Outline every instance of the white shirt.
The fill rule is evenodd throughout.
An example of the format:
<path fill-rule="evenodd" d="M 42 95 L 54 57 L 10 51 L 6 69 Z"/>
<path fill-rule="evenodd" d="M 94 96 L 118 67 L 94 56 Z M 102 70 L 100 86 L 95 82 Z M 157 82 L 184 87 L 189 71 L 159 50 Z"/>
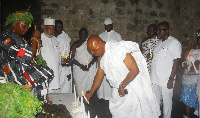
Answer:
<path fill-rule="evenodd" d="M 108 42 L 112 41 L 113 42 L 117 42 L 122 41 L 121 35 L 113 30 L 109 31 L 111 32 L 104 31 L 106 32 L 101 33 L 99 36 L 103 41 Z"/>
<path fill-rule="evenodd" d="M 44 59 L 47 63 L 47 66 L 53 70 L 54 72 L 54 77 L 49 86 L 49 89 L 56 89 L 60 88 L 59 75 L 59 67 L 61 66 L 60 63 L 61 57 L 60 55 L 57 41 L 52 37 L 53 38 L 48 38 L 43 32 L 41 35 L 42 44 L 43 46 L 41 48 L 41 54 Z"/>
<path fill-rule="evenodd" d="M 62 32 L 62 33 L 56 37 L 54 37 L 55 39 L 58 43 L 60 51 L 60 55 L 64 56 L 68 56 L 70 51 L 70 45 L 71 39 L 68 35 L 68 34 L 63 31 Z"/>
<path fill-rule="evenodd" d="M 164 41 L 160 40 L 158 42 L 155 48 L 154 48 L 152 64 L 151 69 L 150 76 L 152 83 L 163 86 L 162 85 L 163 83 L 168 80 L 171 74 L 173 63 L 174 59 L 181 58 L 182 47 L 181 46 L 180 42 L 178 40 L 171 36 L 169 36 L 167 40 Z"/>

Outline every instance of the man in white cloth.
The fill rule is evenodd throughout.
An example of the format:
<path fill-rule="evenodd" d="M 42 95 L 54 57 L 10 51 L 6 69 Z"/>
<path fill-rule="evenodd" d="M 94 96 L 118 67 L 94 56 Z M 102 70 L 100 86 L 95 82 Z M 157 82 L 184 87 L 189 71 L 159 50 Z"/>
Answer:
<path fill-rule="evenodd" d="M 59 74 L 59 69 L 61 65 L 61 56 L 60 56 L 58 44 L 53 35 L 54 33 L 55 23 L 55 19 L 47 18 L 44 19 L 44 24 L 43 28 L 44 32 L 41 34 L 41 38 L 43 46 L 41 48 L 41 54 L 44 59 L 47 63 L 47 66 L 53 70 L 54 72 L 54 77 L 50 84 L 49 85 L 49 93 L 56 93 L 58 92 L 60 88 Z"/>
<path fill-rule="evenodd" d="M 93 80 L 97 70 L 96 65 L 96 61 L 94 57 L 89 52 L 87 48 L 87 42 L 88 32 L 86 28 L 81 28 L 79 31 L 79 40 L 74 42 L 72 45 L 71 50 L 72 54 L 71 56 L 73 64 L 73 76 L 75 83 L 76 90 L 77 94 L 79 97 L 82 96 L 82 91 L 85 93 L 90 90 L 93 82 Z"/>
<path fill-rule="evenodd" d="M 89 49 L 93 55 L 98 56 L 98 70 L 96 75 L 94 79 L 93 85 L 89 93 L 84 96 L 89 100 L 94 92 L 100 85 L 103 78 L 105 72 L 107 78 L 112 87 L 113 87 L 112 92 L 112 97 L 109 101 L 109 107 L 110 111 L 114 118 L 158 118 L 160 114 L 159 106 L 156 100 L 156 98 L 152 88 L 147 67 L 146 62 L 143 56 L 140 51 L 139 46 L 137 43 L 131 41 L 111 42 L 105 42 L 98 36 L 94 35 L 89 38 L 87 44 Z"/>
<path fill-rule="evenodd" d="M 113 30 L 113 24 L 111 19 L 110 18 L 106 18 L 104 22 L 105 30 L 107 30 L 99 35 L 99 36 L 103 41 L 108 42 L 117 42 L 122 41 L 121 35 Z M 109 100 L 112 96 L 111 97 L 112 93 L 112 88 L 109 83 L 107 79 L 106 80 L 106 76 L 104 76 L 104 78 L 98 90 L 97 91 L 98 98 L 102 98 L 106 100 Z"/>
<path fill-rule="evenodd" d="M 169 23 L 165 21 L 163 21 L 157 25 L 157 36 L 159 40 L 155 48 L 154 48 L 152 64 L 151 69 L 150 76 L 156 95 L 158 103 L 160 104 L 161 98 L 163 101 L 163 111 L 164 117 L 162 118 L 171 118 L 172 105 L 173 89 L 174 81 L 179 62 L 181 57 L 182 49 L 180 42 L 175 38 L 171 36 L 169 36 Z"/>
<path fill-rule="evenodd" d="M 54 35 L 56 39 L 54 39 L 58 42 L 60 55 L 63 56 L 67 56 L 68 59 L 69 57 L 70 49 L 70 45 L 71 39 L 65 31 L 63 31 L 63 22 L 60 20 L 55 20 L 55 31 Z M 72 76 L 71 70 L 71 66 L 64 65 L 59 69 L 60 71 L 60 93 L 72 93 L 72 79 L 70 78 L 72 78 L 71 74 Z"/>

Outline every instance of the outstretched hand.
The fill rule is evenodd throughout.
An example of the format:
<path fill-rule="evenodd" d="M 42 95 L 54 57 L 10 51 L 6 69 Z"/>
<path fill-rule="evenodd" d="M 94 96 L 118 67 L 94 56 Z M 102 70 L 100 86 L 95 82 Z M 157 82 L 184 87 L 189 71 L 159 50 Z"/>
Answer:
<path fill-rule="evenodd" d="M 90 92 L 88 93 L 86 93 L 85 96 L 89 102 L 89 100 L 92 96 L 92 93 Z M 88 102 L 84 99 L 86 103 Z"/>

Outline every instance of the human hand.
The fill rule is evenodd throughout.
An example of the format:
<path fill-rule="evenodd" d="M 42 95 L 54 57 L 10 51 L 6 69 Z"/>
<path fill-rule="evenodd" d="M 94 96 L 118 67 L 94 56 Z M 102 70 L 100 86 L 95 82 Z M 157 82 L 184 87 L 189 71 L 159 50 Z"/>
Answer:
<path fill-rule="evenodd" d="M 87 100 L 86 102 L 86 100 L 84 99 L 87 104 L 88 102 L 87 102 L 88 100 L 89 101 L 89 100 L 92 96 L 93 95 L 91 92 L 87 93 L 86 92 L 85 96 L 87 99 Z"/>
<path fill-rule="evenodd" d="M 118 88 L 119 95 L 120 97 L 124 97 L 126 95 L 124 91 L 126 89 L 122 88 L 119 84 L 119 90 Z"/>
<path fill-rule="evenodd" d="M 148 59 L 150 58 L 150 54 L 149 52 L 146 56 L 147 60 Z"/>
<path fill-rule="evenodd" d="M 81 68 L 83 71 L 88 71 L 89 70 L 87 66 L 88 65 L 82 65 Z"/>
<path fill-rule="evenodd" d="M 167 87 L 168 89 L 172 89 L 173 87 L 173 80 L 168 80 Z"/>
<path fill-rule="evenodd" d="M 40 47 L 42 47 L 42 41 L 39 37 L 37 40 L 37 41 Z"/>
<path fill-rule="evenodd" d="M 35 37 L 36 39 L 40 39 L 41 35 L 41 33 L 37 30 L 36 30 L 32 33 L 33 37 Z"/>

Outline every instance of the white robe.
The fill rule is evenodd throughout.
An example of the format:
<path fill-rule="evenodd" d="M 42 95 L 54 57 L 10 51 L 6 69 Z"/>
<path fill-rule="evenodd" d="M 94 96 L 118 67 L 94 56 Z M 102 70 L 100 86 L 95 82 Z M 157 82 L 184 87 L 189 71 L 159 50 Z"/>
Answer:
<path fill-rule="evenodd" d="M 75 85 L 77 93 L 78 96 L 82 96 L 82 95 L 81 91 L 82 92 L 83 90 L 84 94 L 91 89 L 95 75 L 96 75 L 97 70 L 96 65 L 96 61 L 89 69 L 89 71 L 84 71 L 78 66 L 74 64 L 73 65 L 73 77 L 75 81 Z M 74 59 L 76 59 L 80 64 L 87 65 L 90 63 L 93 58 L 91 54 L 88 52 L 87 45 L 87 41 L 85 41 L 80 47 L 76 48 L 75 56 Z"/>
<path fill-rule="evenodd" d="M 43 46 L 41 48 L 41 54 L 45 61 L 47 62 L 47 66 L 50 68 L 54 71 L 54 77 L 50 84 L 49 85 L 49 91 L 51 91 L 53 89 L 58 89 L 60 88 L 59 73 L 59 69 L 61 65 L 60 63 L 61 57 L 59 53 L 58 45 L 56 40 L 53 40 L 53 38 L 48 38 L 43 32 L 41 35 L 42 44 Z"/>
<path fill-rule="evenodd" d="M 60 93 L 72 93 L 72 79 L 71 66 L 67 67 L 67 66 L 62 67 L 62 65 L 59 70 L 60 70 Z M 57 41 L 59 45 L 59 51 L 61 56 L 65 56 L 69 57 L 70 47 L 71 38 L 68 35 L 68 34 L 63 31 L 62 32 L 62 33 L 56 37 L 55 38 L 56 42 Z M 68 76 L 71 75 L 71 79 L 68 81 L 67 75 Z"/>
<path fill-rule="evenodd" d="M 107 42 L 105 46 L 105 52 L 102 58 L 101 57 L 100 65 L 101 67 L 104 71 L 108 80 L 113 87 L 113 90 L 112 97 L 109 102 L 109 107 L 110 111 L 114 118 L 158 118 L 160 114 L 160 108 L 156 100 L 155 94 L 152 88 L 146 62 L 145 59 L 141 53 L 139 49 L 139 47 L 137 43 L 129 41 L 123 41 L 115 43 Z M 125 89 L 129 90 L 128 91 L 128 94 L 123 97 L 120 97 L 118 92 L 118 88 L 120 84 L 126 77 L 129 72 L 128 68 L 126 66 L 123 61 L 124 60 L 127 53 L 131 53 L 135 60 L 139 69 L 139 74 L 135 77 L 133 81 L 128 84 Z"/>
<path fill-rule="evenodd" d="M 109 83 L 107 79 L 106 80 L 106 76 L 104 76 L 103 80 L 100 86 L 97 91 L 98 98 L 102 98 L 106 100 L 109 100 L 112 96 L 112 88 Z M 101 33 L 99 36 L 103 41 L 108 42 L 117 42 L 122 41 L 121 35 L 113 30 L 109 31 L 111 32 L 104 31 L 106 32 Z"/>

